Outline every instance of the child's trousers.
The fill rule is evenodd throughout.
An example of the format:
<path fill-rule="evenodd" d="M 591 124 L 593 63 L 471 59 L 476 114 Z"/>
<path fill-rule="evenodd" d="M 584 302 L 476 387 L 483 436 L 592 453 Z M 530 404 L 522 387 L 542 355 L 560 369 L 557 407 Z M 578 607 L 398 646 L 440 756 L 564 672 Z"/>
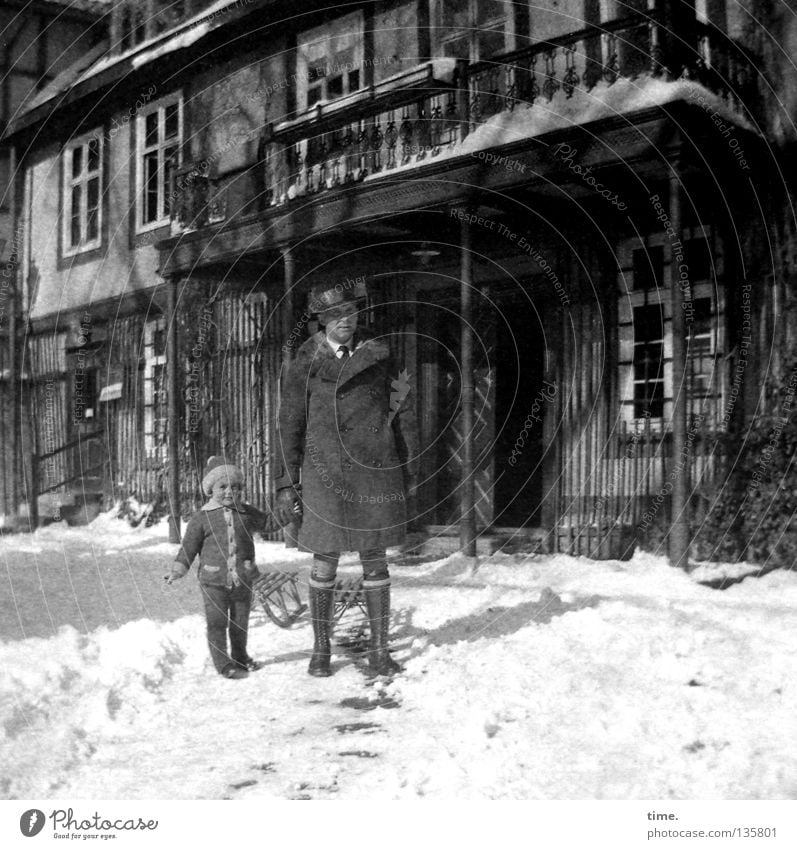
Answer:
<path fill-rule="evenodd" d="M 204 601 L 207 624 L 207 637 L 211 657 L 216 670 L 221 673 L 231 662 L 245 668 L 249 658 L 247 652 L 248 623 L 252 598 L 252 591 L 248 586 L 242 585 L 229 589 L 223 586 L 200 584 Z"/>

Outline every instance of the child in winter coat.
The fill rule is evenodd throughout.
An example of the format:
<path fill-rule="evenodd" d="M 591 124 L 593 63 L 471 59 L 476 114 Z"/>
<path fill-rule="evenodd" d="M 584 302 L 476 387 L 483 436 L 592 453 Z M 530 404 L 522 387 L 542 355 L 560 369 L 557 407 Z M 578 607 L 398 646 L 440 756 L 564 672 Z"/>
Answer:
<path fill-rule="evenodd" d="M 170 575 L 163 576 L 169 584 L 187 574 L 194 559 L 199 554 L 198 577 L 203 598 L 207 623 L 207 637 L 211 658 L 218 673 L 227 678 L 239 679 L 262 667 L 263 663 L 253 660 L 247 653 L 248 622 L 252 598 L 251 583 L 258 577 L 252 533 L 263 525 L 263 514 L 241 501 L 243 474 L 238 467 L 228 464 L 220 457 L 210 457 L 202 483 L 203 492 L 209 497 L 208 502 L 191 517 Z"/>

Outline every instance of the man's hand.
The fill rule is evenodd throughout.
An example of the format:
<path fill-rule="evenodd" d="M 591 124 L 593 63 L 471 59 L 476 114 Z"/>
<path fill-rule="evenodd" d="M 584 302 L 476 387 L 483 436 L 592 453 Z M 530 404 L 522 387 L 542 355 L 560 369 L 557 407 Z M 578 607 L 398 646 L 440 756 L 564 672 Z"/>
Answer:
<path fill-rule="evenodd" d="M 279 522 L 283 527 L 293 523 L 299 524 L 301 522 L 302 510 L 302 505 L 301 498 L 297 490 L 294 486 L 290 486 L 279 489 L 276 494 L 274 506 L 274 512 Z"/>

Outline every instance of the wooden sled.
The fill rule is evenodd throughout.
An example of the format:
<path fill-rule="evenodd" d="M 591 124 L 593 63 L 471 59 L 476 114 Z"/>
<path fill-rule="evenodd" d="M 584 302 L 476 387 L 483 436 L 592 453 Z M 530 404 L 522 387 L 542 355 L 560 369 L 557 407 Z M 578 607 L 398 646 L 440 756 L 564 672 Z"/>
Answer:
<path fill-rule="evenodd" d="M 277 571 L 270 571 L 263 574 L 254 582 L 252 587 L 255 599 L 260 603 L 269 619 L 280 628 L 290 628 L 308 608 L 302 601 L 297 583 L 297 574 L 293 573 Z"/>
<path fill-rule="evenodd" d="M 297 581 L 298 574 L 274 570 L 263 573 L 252 585 L 255 599 L 260 603 L 269 619 L 280 628 L 289 628 L 299 620 L 309 608 L 302 600 Z M 334 588 L 334 601 L 333 620 L 338 622 L 349 609 L 356 607 L 364 614 L 366 613 L 365 602 L 362 587 L 362 578 L 344 578 L 336 580 Z"/>

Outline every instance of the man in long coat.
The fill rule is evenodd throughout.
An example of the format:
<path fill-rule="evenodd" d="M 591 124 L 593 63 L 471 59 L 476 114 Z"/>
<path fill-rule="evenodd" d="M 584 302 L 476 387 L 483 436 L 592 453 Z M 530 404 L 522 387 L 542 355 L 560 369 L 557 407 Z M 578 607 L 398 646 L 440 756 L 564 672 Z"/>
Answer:
<path fill-rule="evenodd" d="M 391 358 L 387 342 L 358 327 L 360 300 L 365 294 L 362 284 L 349 281 L 332 286 L 322 285 L 313 288 L 310 305 L 323 328 L 300 347 L 284 380 L 279 419 L 279 441 L 282 472 L 276 483 L 275 511 L 282 524 L 290 524 L 301 513 L 298 547 L 315 555 L 308 589 L 315 641 L 308 672 L 316 676 L 330 676 L 330 638 L 335 577 L 341 551 L 358 551 L 363 569 L 363 587 L 370 628 L 369 667 L 374 674 L 388 674 L 401 670 L 389 654 L 390 581 L 385 548 L 403 543 L 406 532 L 406 498 L 414 489 L 417 464 L 415 425 L 408 375 Z"/>

